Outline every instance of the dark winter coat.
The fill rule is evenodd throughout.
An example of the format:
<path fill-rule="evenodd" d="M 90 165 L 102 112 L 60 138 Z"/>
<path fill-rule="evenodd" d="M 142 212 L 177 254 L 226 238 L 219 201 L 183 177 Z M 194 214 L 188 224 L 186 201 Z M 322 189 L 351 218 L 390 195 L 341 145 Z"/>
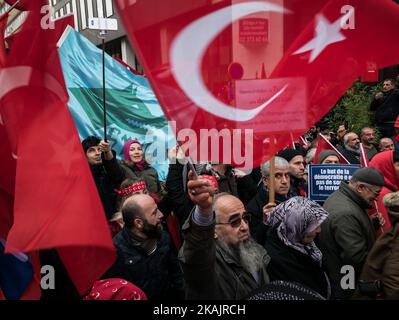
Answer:
<path fill-rule="evenodd" d="M 100 165 L 90 165 L 91 172 L 95 182 L 103 207 L 106 214 L 107 220 L 111 219 L 113 215 L 116 211 L 116 203 L 117 195 L 113 189 L 116 187 L 112 182 L 112 181 L 101 163 Z"/>
<path fill-rule="evenodd" d="M 262 241 L 258 241 L 258 235 L 260 235 L 258 232 L 259 228 L 263 223 L 263 208 L 269 201 L 269 193 L 263 186 L 251 201 L 247 204 L 246 210 L 251 216 L 251 220 L 249 225 L 251 234 L 259 243 L 263 244 Z M 281 195 L 276 193 L 275 196 L 275 202 L 277 205 L 289 199 L 289 197 Z"/>
<path fill-rule="evenodd" d="M 179 253 L 179 258 L 183 267 L 186 286 L 186 299 L 222 299 L 237 300 L 245 298 L 249 293 L 256 289 L 270 282 L 266 269 L 270 259 L 265 249 L 256 243 L 252 242 L 255 247 L 262 255 L 263 266 L 258 272 L 259 283 L 257 282 L 252 274 L 243 268 L 237 260 L 220 247 L 214 238 L 215 228 L 215 223 L 208 226 L 200 226 L 194 223 L 190 214 L 190 216 L 183 227 L 185 238 L 184 243 Z"/>
<path fill-rule="evenodd" d="M 333 193 L 325 202 L 323 207 L 330 214 L 321 226 L 321 233 L 319 237 L 319 247 L 323 254 L 323 262 L 325 266 L 332 283 L 332 293 L 335 298 L 348 298 L 354 292 L 350 290 L 342 290 L 340 284 L 343 274 L 340 273 L 342 266 L 348 265 L 353 266 L 357 280 L 367 256 L 371 249 L 375 241 L 374 227 L 367 213 L 367 211 L 371 206 L 354 191 L 349 187 L 348 182 L 342 181 L 338 190 Z"/>
<path fill-rule="evenodd" d="M 356 151 L 349 150 L 343 147 L 341 152 L 344 157 L 348 160 L 350 164 L 360 164 L 360 153 L 354 152 Z"/>
<path fill-rule="evenodd" d="M 377 128 L 381 131 L 383 137 L 391 137 L 395 135 L 394 124 L 399 114 L 399 90 L 391 90 L 388 92 L 383 92 L 383 97 L 379 99 L 374 99 L 370 106 L 370 110 L 375 112 L 375 120 Z"/>
<path fill-rule="evenodd" d="M 183 279 L 182 270 L 177 259 L 176 253 L 169 236 L 166 232 L 162 232 L 162 236 L 157 243 L 157 249 L 152 254 L 148 255 L 139 244 L 131 235 L 127 228 L 123 228 L 123 230 L 114 237 L 113 241 L 117 251 L 117 260 L 103 278 L 121 278 L 131 282 L 136 285 L 144 291 L 150 300 L 161 300 L 179 299 L 183 297 Z"/>
<path fill-rule="evenodd" d="M 277 280 L 281 280 L 299 283 L 317 292 L 324 297 L 327 298 L 329 294 L 329 282 L 327 276 L 321 266 L 312 260 L 310 256 L 289 247 L 282 242 L 278 237 L 276 229 L 269 229 L 267 240 L 264 245 L 271 259 L 267 269 L 271 281 Z"/>

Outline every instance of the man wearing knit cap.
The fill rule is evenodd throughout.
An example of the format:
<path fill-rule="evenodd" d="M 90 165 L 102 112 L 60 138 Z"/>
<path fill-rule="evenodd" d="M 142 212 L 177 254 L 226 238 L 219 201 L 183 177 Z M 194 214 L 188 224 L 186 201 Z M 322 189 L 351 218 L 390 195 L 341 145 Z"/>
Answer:
<path fill-rule="evenodd" d="M 289 195 L 290 197 L 297 196 L 306 196 L 306 192 L 307 188 L 306 183 L 304 179 L 305 169 L 304 162 L 304 158 L 301 152 L 297 150 L 287 148 L 279 152 L 278 156 L 284 158 L 289 162 L 290 180 L 290 190 Z"/>
<path fill-rule="evenodd" d="M 323 254 L 323 263 L 327 270 L 331 280 L 332 290 L 332 297 L 336 299 L 348 299 L 353 293 L 355 288 L 348 285 L 348 271 L 344 271 L 349 269 L 354 270 L 354 281 L 357 280 L 367 256 L 375 241 L 375 234 L 373 225 L 366 211 L 371 208 L 370 203 L 377 199 L 384 183 L 384 176 L 374 168 L 368 167 L 357 170 L 353 175 L 350 181 L 342 181 L 338 189 L 325 201 L 324 208 L 329 214 L 322 226 L 319 241 L 320 248 Z"/>
<path fill-rule="evenodd" d="M 317 164 L 339 164 L 340 162 L 339 156 L 336 151 L 330 150 L 324 150 L 319 153 L 317 161 Z"/>

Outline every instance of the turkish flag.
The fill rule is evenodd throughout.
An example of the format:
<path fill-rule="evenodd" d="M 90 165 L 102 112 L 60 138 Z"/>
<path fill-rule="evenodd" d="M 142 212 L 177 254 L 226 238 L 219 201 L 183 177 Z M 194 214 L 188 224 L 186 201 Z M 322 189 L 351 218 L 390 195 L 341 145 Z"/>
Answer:
<path fill-rule="evenodd" d="M 56 248 L 71 278 L 79 292 L 83 294 L 112 264 L 115 258 L 115 252 L 103 209 L 71 115 L 67 106 L 68 97 L 64 82 L 56 45 L 60 34 L 59 30 L 41 28 L 40 2 L 34 2 L 21 31 L 16 34 L 5 67 L 0 69 L 0 112 L 2 121 L 1 126 L 8 136 L 9 148 L 1 149 L 1 159 L 11 156 L 16 162 L 15 173 L 2 171 L 1 181 L 15 181 L 13 216 L 13 224 L 7 235 L 6 252 L 29 252 L 45 249 Z"/>
<path fill-rule="evenodd" d="M 319 134 L 317 142 L 317 147 L 314 158 L 314 162 L 317 163 L 318 161 L 318 157 L 321 151 L 326 150 L 331 150 L 337 153 L 338 154 L 339 162 L 342 164 L 350 164 L 348 160 L 334 147 L 324 135 L 320 134 Z"/>
<path fill-rule="evenodd" d="M 297 0 L 223 1 L 150 0 L 142 1 L 116 0 L 117 6 L 124 25 L 168 119 L 176 121 L 177 140 L 185 142 L 185 136 L 197 143 L 185 144 L 194 160 L 242 164 L 251 159 L 255 167 L 291 142 L 290 136 L 300 136 L 330 109 L 347 89 L 364 70 L 365 61 L 375 61 L 380 68 L 399 62 L 399 44 L 391 40 L 399 37 L 399 7 L 389 0 L 319 0 L 307 1 L 306 6 Z M 267 19 L 269 23 L 268 42 L 261 41 L 266 36 L 256 24 L 247 24 L 244 31 L 239 28 L 241 20 L 256 21 L 250 18 Z M 244 73 L 240 80 L 230 78 L 228 68 L 233 62 L 241 65 Z M 267 79 L 255 79 L 256 73 L 264 61 Z M 240 43 L 240 37 L 245 37 L 245 43 Z M 210 132 L 200 129 L 215 129 Z"/>

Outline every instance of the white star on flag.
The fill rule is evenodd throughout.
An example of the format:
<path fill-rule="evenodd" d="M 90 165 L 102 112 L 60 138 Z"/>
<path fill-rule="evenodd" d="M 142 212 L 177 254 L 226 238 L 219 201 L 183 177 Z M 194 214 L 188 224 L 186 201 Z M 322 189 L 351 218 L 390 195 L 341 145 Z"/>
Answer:
<path fill-rule="evenodd" d="M 354 12 L 350 11 L 348 14 L 336 20 L 335 22 L 331 23 L 321 14 L 316 16 L 317 23 L 315 28 L 316 34 L 314 38 L 307 43 L 302 47 L 292 54 L 300 54 L 312 50 L 309 60 L 309 63 L 313 62 L 327 46 L 331 45 L 331 44 L 345 40 L 347 38 L 340 32 L 342 25 L 342 21 L 346 21 L 350 16 Z"/>

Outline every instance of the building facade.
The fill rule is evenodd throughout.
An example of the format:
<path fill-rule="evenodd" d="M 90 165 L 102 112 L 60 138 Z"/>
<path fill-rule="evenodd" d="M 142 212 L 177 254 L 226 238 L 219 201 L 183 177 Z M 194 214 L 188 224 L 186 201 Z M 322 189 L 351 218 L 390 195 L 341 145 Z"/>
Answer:
<path fill-rule="evenodd" d="M 114 5 L 113 0 L 49 0 L 53 11 L 53 16 L 56 20 L 67 15 L 74 14 L 74 19 L 75 29 L 77 30 L 97 46 L 101 44 L 101 41 L 98 30 L 92 30 L 88 28 L 90 19 L 93 18 L 112 18 L 118 20 L 118 31 L 108 31 L 105 41 L 106 45 L 106 50 L 108 54 L 118 57 L 137 70 L 142 71 L 141 67 L 128 39 L 124 28 Z"/>

